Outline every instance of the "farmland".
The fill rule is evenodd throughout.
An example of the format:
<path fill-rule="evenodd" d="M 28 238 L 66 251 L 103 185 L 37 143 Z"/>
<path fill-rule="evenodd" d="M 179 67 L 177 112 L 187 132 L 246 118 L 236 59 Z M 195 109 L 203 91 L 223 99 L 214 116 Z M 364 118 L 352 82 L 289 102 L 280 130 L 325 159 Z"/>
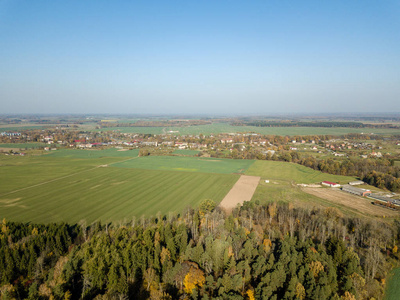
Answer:
<path fill-rule="evenodd" d="M 181 149 L 183 150 L 177 149 L 179 150 L 175 150 L 171 153 L 174 154 L 188 156 L 194 156 L 200 153 L 200 151 L 194 150 L 189 150 Z"/>
<path fill-rule="evenodd" d="M 228 123 L 214 123 L 212 124 L 182 127 L 111 127 L 94 130 L 97 131 L 118 131 L 122 133 L 160 134 L 171 132 L 176 135 L 197 135 L 202 134 L 207 135 L 225 133 L 234 133 L 238 132 L 241 133 L 252 132 L 267 135 L 293 136 L 296 135 L 342 135 L 350 133 L 363 133 L 386 134 L 400 134 L 400 129 L 370 128 L 360 128 L 338 127 L 333 128 L 323 127 L 267 127 L 245 126 L 233 126 Z"/>
<path fill-rule="evenodd" d="M 68 149 L 64 149 L 52 152 L 46 155 L 50 157 L 59 157 L 71 159 L 74 158 L 82 158 L 80 159 L 89 158 L 115 157 L 125 158 L 134 157 L 138 156 L 139 151 L 138 149 L 128 150 L 123 149 L 109 148 L 111 149 L 97 150 L 86 150 Z"/>
<path fill-rule="evenodd" d="M 398 284 L 400 280 L 400 267 L 396 269 L 392 270 L 390 275 L 389 276 L 388 285 L 387 283 L 385 294 L 385 300 L 395 300 L 400 299 L 400 285 Z"/>
<path fill-rule="evenodd" d="M 251 160 L 240 160 L 222 159 L 208 158 L 186 157 L 156 156 L 148 156 L 146 157 L 140 157 L 137 159 L 121 162 L 113 164 L 114 167 L 127 168 L 147 169 L 152 170 L 164 170 L 179 171 L 194 172 L 217 173 L 224 174 L 239 173 L 243 173 L 255 162 Z"/>
<path fill-rule="evenodd" d="M 107 149 L 103 150 L 73 150 L 65 149 L 50 152 L 39 156 L 0 156 L 0 179 L 3 184 L 0 187 L 0 218 L 25 221 L 42 222 L 64 221 L 72 223 L 85 219 L 88 223 L 96 220 L 115 221 L 136 217 L 153 215 L 159 212 L 166 214 L 171 211 L 180 212 L 187 206 L 197 206 L 202 200 L 210 198 L 219 203 L 239 178 L 239 174 L 258 176 L 262 178 L 252 199 L 260 201 L 274 201 L 293 202 L 306 206 L 333 206 L 354 213 L 351 209 L 334 202 L 306 193 L 296 186 L 296 183 L 313 183 L 325 180 L 347 182 L 356 178 L 325 174 L 297 164 L 271 161 L 239 160 L 195 157 L 191 156 L 150 156 L 138 157 L 138 150 Z M 264 179 L 270 179 L 270 183 L 265 183 Z"/>
<path fill-rule="evenodd" d="M 88 223 L 96 220 L 113 221 L 135 217 L 155 215 L 158 211 L 166 214 L 170 211 L 180 212 L 187 206 L 197 206 L 201 200 L 209 198 L 219 203 L 240 177 L 234 173 L 244 172 L 254 161 L 243 161 L 208 159 L 201 159 L 193 157 L 137 157 L 138 150 L 119 151 L 115 148 L 107 150 L 68 150 L 56 151 L 40 156 L 29 156 L 25 157 L 3 156 L 0 160 L 0 179 L 3 183 L 0 188 L 0 217 L 20 221 L 45 222 L 65 221 L 71 223 L 85 219 Z"/>
<path fill-rule="evenodd" d="M 355 177 L 345 176 L 341 176 L 328 174 L 313 170 L 304 166 L 292 163 L 269 161 L 256 161 L 246 172 L 247 176 L 248 175 L 260 176 L 266 179 L 271 179 L 288 181 L 292 181 L 296 183 L 305 183 L 305 184 L 321 182 L 321 181 L 346 182 L 355 180 Z"/>
<path fill-rule="evenodd" d="M 135 217 L 155 215 L 159 211 L 166 215 L 169 211 L 181 211 L 187 206 L 197 206 L 201 200 L 210 198 L 219 203 L 240 176 L 236 175 L 212 174 L 129 169 L 109 167 L 107 168 L 98 168 L 69 177 L 54 181 L 25 190 L 0 197 L 0 204 L 1 218 L 5 217 L 16 221 L 49 222 L 63 221 L 73 223 L 84 219 L 90 223 L 97 220 L 106 221 L 126 220 Z"/>

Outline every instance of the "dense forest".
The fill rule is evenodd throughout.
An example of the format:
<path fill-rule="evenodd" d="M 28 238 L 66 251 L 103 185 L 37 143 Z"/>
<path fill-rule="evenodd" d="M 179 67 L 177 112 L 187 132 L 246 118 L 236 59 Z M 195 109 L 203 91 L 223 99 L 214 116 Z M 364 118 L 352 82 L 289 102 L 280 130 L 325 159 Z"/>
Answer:
<path fill-rule="evenodd" d="M 397 252 L 400 224 L 345 217 L 335 208 L 317 209 L 305 209 L 286 204 L 247 202 L 228 216 L 217 208 L 211 200 L 205 200 L 198 209 L 188 208 L 181 214 L 158 215 L 152 218 L 141 218 L 118 224 L 105 224 L 95 223 L 89 226 L 82 222 L 76 225 L 58 224 L 39 225 L 17 223 L 5 220 L 1 223 L 0 250 L 1 299 L 205 299 L 382 299 L 387 273 L 393 266 L 397 266 L 399 257 Z"/>

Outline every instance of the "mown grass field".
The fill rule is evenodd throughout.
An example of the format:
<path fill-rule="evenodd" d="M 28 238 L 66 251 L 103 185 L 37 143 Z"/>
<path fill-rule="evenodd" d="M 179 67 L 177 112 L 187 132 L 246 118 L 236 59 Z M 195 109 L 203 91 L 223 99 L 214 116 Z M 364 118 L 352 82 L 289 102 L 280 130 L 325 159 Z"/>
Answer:
<path fill-rule="evenodd" d="M 85 219 L 89 223 L 100 220 L 104 222 L 122 220 L 129 220 L 133 217 L 148 216 L 154 215 L 158 212 L 165 214 L 171 211 L 180 212 L 187 206 L 195 207 L 204 199 L 210 198 L 219 203 L 239 177 L 238 175 L 193 173 L 153 170 L 128 169 L 112 167 L 103 167 L 94 169 L 11 194 L 0 196 L 0 218 L 4 218 L 17 221 L 27 221 L 44 223 L 65 221 L 71 223 L 75 223 Z"/>
<path fill-rule="evenodd" d="M 386 286 L 385 295 L 384 299 L 387 300 L 396 300 L 400 299 L 400 268 L 398 268 L 393 270 L 389 276 L 387 285 Z"/>
<path fill-rule="evenodd" d="M 224 174 L 239 173 L 243 173 L 255 162 L 252 160 L 238 160 L 215 158 L 182 157 L 174 156 L 148 156 L 146 157 L 141 157 L 131 160 L 113 164 L 114 167 L 127 168 L 147 169 L 152 170 L 165 170 L 178 171 L 193 172 L 216 173 Z"/>
<path fill-rule="evenodd" d="M 296 164 L 282 162 L 202 158 L 186 156 L 159 156 L 137 157 L 138 150 L 119 151 L 115 149 L 101 150 L 59 150 L 40 156 L 0 156 L 0 217 L 18 221 L 47 222 L 62 221 L 73 223 L 84 219 L 89 223 L 96 220 L 109 221 L 116 221 L 144 215 L 149 216 L 159 212 L 166 214 L 171 211 L 180 212 L 189 205 L 195 208 L 203 199 L 210 198 L 219 203 L 235 183 L 241 174 L 260 176 L 262 179 L 254 195 L 252 200 L 293 202 L 308 205 L 336 206 L 333 203 L 303 192 L 295 183 L 312 183 L 324 180 L 346 182 L 355 178 L 325 174 Z M 270 183 L 265 183 L 264 179 L 270 179 Z"/>
<path fill-rule="evenodd" d="M 309 184 L 310 183 L 317 183 L 323 181 L 329 181 L 336 182 L 345 183 L 356 180 L 354 177 L 346 176 L 333 175 L 314 170 L 298 164 L 284 162 L 270 161 L 255 161 L 249 168 L 246 172 L 246 175 L 260 176 L 265 179 L 283 180 L 291 182 L 292 181 L 298 184 L 301 183 Z"/>
<path fill-rule="evenodd" d="M 95 168 L 98 166 L 121 161 L 121 158 L 109 157 L 86 159 L 66 159 L 62 157 L 49 157 L 45 155 L 41 156 L 27 156 L 23 157 L 17 156 L 0 156 L 0 195 L 8 192 L 38 184 L 76 173 Z"/>
<path fill-rule="evenodd" d="M 342 135 L 350 133 L 363 133 L 386 134 L 400 134 L 400 130 L 396 129 L 391 129 L 379 128 L 375 129 L 367 128 L 357 128 L 339 127 L 335 128 L 317 127 L 266 127 L 244 126 L 233 126 L 227 123 L 212 123 L 214 124 L 182 127 L 113 127 L 98 129 L 94 131 L 119 131 L 123 133 L 140 133 L 157 134 L 168 133 L 168 131 L 174 131 L 178 135 L 197 135 L 202 134 L 206 135 L 224 133 L 235 133 L 239 132 L 241 133 L 252 132 L 267 135 L 293 136 L 294 135 Z"/>
<path fill-rule="evenodd" d="M 194 150 L 189 150 L 181 149 L 177 149 L 179 150 L 174 150 L 172 153 L 172 154 L 188 156 L 194 156 L 200 153 L 200 151 Z"/>
<path fill-rule="evenodd" d="M 109 149 L 100 150 L 92 149 L 64 149 L 50 152 L 47 156 L 52 157 L 75 158 L 92 158 L 113 157 L 118 157 L 125 158 L 134 157 L 138 156 L 139 149 L 128 150 L 122 149 L 111 148 Z"/>
<path fill-rule="evenodd" d="M 360 217 L 364 215 L 356 210 L 322 198 L 307 193 L 300 188 L 297 184 L 302 183 L 310 184 L 311 183 L 317 183 L 325 180 L 344 183 L 355 180 L 354 177 L 332 175 L 313 170 L 300 165 L 285 162 L 263 161 L 257 161 L 246 171 L 246 175 L 260 176 L 261 180 L 252 198 L 253 201 L 266 202 L 290 202 L 298 206 L 311 208 L 316 207 L 323 207 L 321 208 L 334 207 L 346 214 Z M 269 183 L 264 182 L 268 179 Z"/>

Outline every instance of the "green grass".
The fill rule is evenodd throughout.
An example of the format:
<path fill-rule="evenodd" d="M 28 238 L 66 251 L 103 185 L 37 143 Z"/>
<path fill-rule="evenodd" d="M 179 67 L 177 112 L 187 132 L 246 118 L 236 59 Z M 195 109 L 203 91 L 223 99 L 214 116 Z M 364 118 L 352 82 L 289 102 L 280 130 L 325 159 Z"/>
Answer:
<path fill-rule="evenodd" d="M 48 126 L 46 123 L 46 126 L 42 125 L 25 125 L 17 126 L 1 125 L 0 128 L 0 132 L 8 131 L 12 131 L 17 132 L 24 130 L 32 130 L 43 129 L 47 127 L 53 126 L 57 126 L 49 124 Z"/>
<path fill-rule="evenodd" d="M 111 148 L 109 149 L 99 150 L 77 149 L 64 149 L 55 151 L 48 154 L 45 156 L 52 157 L 75 158 L 91 158 L 112 157 L 122 157 L 126 158 L 138 156 L 139 149 L 128 150 L 124 151 L 119 151 L 122 149 Z"/>
<path fill-rule="evenodd" d="M 116 162 L 123 160 L 123 158 L 108 157 L 87 159 L 72 158 L 66 159 L 63 157 L 52 157 L 45 155 L 40 156 L 27 156 L 23 157 L 9 156 L 0 156 L 0 197 L 4 193 L 23 188 L 68 175 L 97 167 L 97 166 Z"/>
<path fill-rule="evenodd" d="M 384 300 L 396 300 L 400 299 L 400 283 L 399 285 L 400 279 L 400 268 L 398 268 L 393 270 L 389 276 L 390 276 L 386 287 Z"/>
<path fill-rule="evenodd" d="M 212 124 L 182 127 L 115 127 L 96 129 L 96 131 L 110 131 L 115 130 L 124 133 L 138 133 L 159 134 L 166 133 L 169 131 L 179 131 L 173 134 L 183 135 L 197 135 L 202 134 L 206 135 L 224 133 L 232 133 L 239 132 L 243 133 L 248 132 L 253 132 L 266 135 L 294 136 L 295 135 L 342 135 L 350 133 L 363 133 L 386 134 L 400 134 L 400 130 L 396 129 L 391 129 L 379 128 L 375 129 L 367 128 L 356 128 L 340 127 L 336 128 L 314 127 L 266 127 L 244 126 L 233 126 L 227 123 L 214 123 Z"/>
<path fill-rule="evenodd" d="M 22 191 L 0 197 L 0 217 L 15 221 L 47 223 L 65 221 L 63 222 L 75 223 L 84 219 L 90 223 L 97 220 L 106 221 L 129 220 L 133 217 L 148 216 L 154 215 L 158 212 L 165 214 L 171 211 L 180 212 L 187 206 L 195 207 L 204 199 L 210 198 L 219 203 L 238 179 L 239 175 L 193 173 L 130 169 L 108 167 L 95 169 L 66 178 L 54 181 Z"/>
<path fill-rule="evenodd" d="M 226 159 L 206 158 L 188 157 L 166 156 L 148 156 L 146 157 L 140 157 L 137 159 L 131 160 L 113 164 L 114 167 L 127 168 L 147 169 L 152 170 L 163 170 L 180 171 L 193 172 L 216 173 L 224 174 L 239 173 L 243 173 L 255 162 L 252 160 L 238 160 Z"/>
<path fill-rule="evenodd" d="M 260 176 L 265 179 L 269 179 L 289 181 L 289 182 L 293 181 L 296 183 L 303 183 L 307 184 L 312 183 L 317 183 L 323 181 L 331 181 L 335 182 L 346 183 L 356 180 L 355 177 L 334 175 L 323 173 L 301 165 L 292 163 L 271 161 L 256 161 L 249 168 L 246 172 L 246 175 Z"/>
<path fill-rule="evenodd" d="M 25 148 L 30 149 L 34 148 L 47 147 L 55 147 L 55 145 L 51 145 L 43 143 L 0 143 L 0 148 L 20 148 L 24 149 Z"/>
<path fill-rule="evenodd" d="M 179 150 L 175 150 L 171 153 L 174 154 L 188 156 L 194 156 L 200 153 L 200 151 L 194 150 L 189 150 L 177 149 Z"/>

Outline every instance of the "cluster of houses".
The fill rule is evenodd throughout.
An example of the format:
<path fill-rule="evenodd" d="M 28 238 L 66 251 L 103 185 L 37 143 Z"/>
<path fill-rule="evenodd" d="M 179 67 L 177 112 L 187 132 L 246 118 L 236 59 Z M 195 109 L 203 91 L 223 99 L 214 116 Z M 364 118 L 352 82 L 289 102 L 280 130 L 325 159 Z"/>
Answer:
<path fill-rule="evenodd" d="M 17 132 L 1 132 L 0 135 L 3 136 L 12 137 L 21 136 L 21 133 Z"/>

